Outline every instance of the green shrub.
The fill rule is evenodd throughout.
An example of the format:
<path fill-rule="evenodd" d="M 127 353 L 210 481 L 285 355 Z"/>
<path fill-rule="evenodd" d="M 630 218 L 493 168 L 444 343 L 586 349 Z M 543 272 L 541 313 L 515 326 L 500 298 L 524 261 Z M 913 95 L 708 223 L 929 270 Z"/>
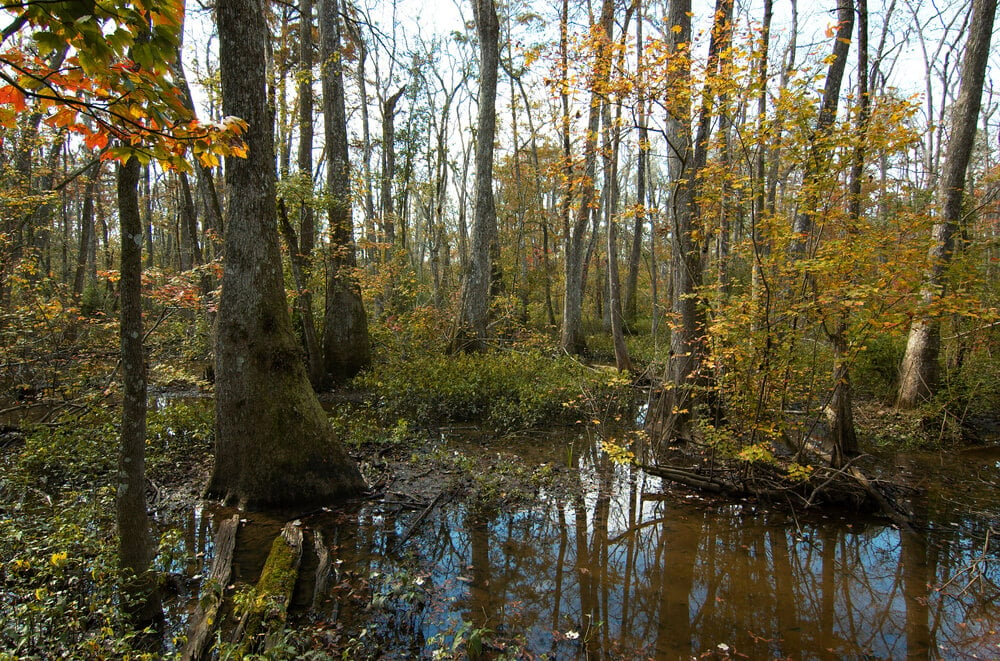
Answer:
<path fill-rule="evenodd" d="M 33 489 L 19 490 L 13 485 L 22 479 L 3 483 L 3 501 L 14 504 L 0 511 L 0 596 L 4 606 L 4 616 L 0 621 L 0 659 L 47 659 L 51 658 L 106 659 L 138 658 L 142 656 L 131 649 L 135 636 L 122 615 L 122 579 L 116 555 L 117 546 L 113 533 L 114 496 L 111 487 L 103 486 L 82 490 L 63 489 L 57 498 Z"/>
<path fill-rule="evenodd" d="M 5 465 L 0 470 L 0 604 L 4 604 L 0 627 L 0 659 L 134 659 L 154 656 L 137 651 L 143 634 L 133 632 L 123 613 L 127 610 L 122 602 L 124 578 L 119 568 L 115 530 L 114 478 L 118 460 L 118 410 L 93 412 L 54 427 L 39 426 L 29 431 L 24 447 L 1 458 Z M 202 461 L 211 447 L 212 407 L 206 402 L 174 403 L 149 413 L 148 438 L 149 473 L 160 471 L 165 479 L 183 463 Z M 158 568 L 175 564 L 170 555 L 176 552 L 176 533 L 167 532 L 161 551 Z"/>
<path fill-rule="evenodd" d="M 426 354 L 406 360 L 393 361 L 355 380 L 355 385 L 373 390 L 379 395 L 378 408 L 384 420 L 403 418 L 420 425 L 448 422 L 481 422 L 499 431 L 509 431 L 565 421 L 571 415 L 576 415 L 576 408 L 565 403 L 578 401 L 581 390 L 601 381 L 600 375 L 567 356 L 552 358 L 535 351 L 452 355 Z"/>
<path fill-rule="evenodd" d="M 25 447 L 18 456 L 11 477 L 22 489 L 36 489 L 56 498 L 62 491 L 91 489 L 110 484 L 112 472 L 117 468 L 118 432 L 110 414 L 103 411 L 97 411 L 71 424 L 65 424 L 54 427 L 38 426 L 28 434 Z"/>

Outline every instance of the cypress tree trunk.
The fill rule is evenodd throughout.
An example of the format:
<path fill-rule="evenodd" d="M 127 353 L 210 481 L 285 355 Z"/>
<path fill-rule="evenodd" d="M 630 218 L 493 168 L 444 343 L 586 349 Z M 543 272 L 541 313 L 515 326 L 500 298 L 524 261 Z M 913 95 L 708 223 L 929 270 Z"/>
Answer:
<path fill-rule="evenodd" d="M 272 118 L 267 106 L 266 81 L 267 31 L 262 0 L 219 0 L 216 11 L 219 36 L 224 115 L 241 117 L 247 121 L 247 159 L 226 158 L 228 201 L 225 242 L 225 267 L 218 313 L 216 347 L 216 459 L 206 495 L 245 507 L 326 501 L 358 492 L 365 486 L 356 466 L 333 436 L 329 422 L 310 385 L 287 310 L 277 232 Z"/>

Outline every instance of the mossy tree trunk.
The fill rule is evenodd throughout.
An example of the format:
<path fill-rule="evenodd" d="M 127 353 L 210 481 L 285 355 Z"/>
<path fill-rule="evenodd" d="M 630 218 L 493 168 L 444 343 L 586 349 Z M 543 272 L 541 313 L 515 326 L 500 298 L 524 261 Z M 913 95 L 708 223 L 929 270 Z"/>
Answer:
<path fill-rule="evenodd" d="M 266 81 L 267 31 L 262 0 L 219 0 L 216 11 L 219 36 L 224 115 L 246 119 L 247 158 L 226 158 L 227 213 L 225 243 L 226 260 L 218 312 L 216 347 L 216 460 L 206 495 L 245 507 L 328 501 L 360 491 L 364 485 L 358 469 L 334 437 L 331 426 L 310 385 L 291 323 L 286 303 L 277 233 L 272 116 L 267 106 Z"/>

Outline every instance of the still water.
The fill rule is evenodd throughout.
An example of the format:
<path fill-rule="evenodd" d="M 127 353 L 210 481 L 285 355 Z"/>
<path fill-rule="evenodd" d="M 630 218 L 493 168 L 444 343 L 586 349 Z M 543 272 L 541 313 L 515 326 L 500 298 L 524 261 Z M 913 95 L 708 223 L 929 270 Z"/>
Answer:
<path fill-rule="evenodd" d="M 301 519 L 310 531 L 320 531 L 337 560 L 331 586 L 316 593 L 308 573 L 315 564 L 308 553 L 297 594 L 298 626 L 314 628 L 339 648 L 352 644 L 351 658 L 454 658 L 481 649 L 485 658 L 600 659 L 604 658 L 895 659 L 1000 658 L 1000 564 L 992 530 L 1000 531 L 1000 513 L 994 493 L 1000 474 L 1000 453 L 994 450 L 898 457 L 889 466 L 926 490 L 916 505 L 923 518 L 915 533 L 904 533 L 886 522 L 849 513 L 797 514 L 748 502 L 715 501 L 667 485 L 638 469 L 615 465 L 587 441 L 546 436 L 543 441 L 504 442 L 504 450 L 529 465 L 570 465 L 574 489 L 544 489 L 530 505 L 511 508 L 475 508 L 444 500 L 418 521 L 423 510 L 370 501 L 344 513 L 314 513 Z M 241 533 L 237 565 L 245 580 L 253 580 L 282 521 L 250 516 Z M 211 512 L 204 512 L 188 540 L 210 554 Z M 478 444 L 451 440 L 449 452 L 486 452 Z"/>

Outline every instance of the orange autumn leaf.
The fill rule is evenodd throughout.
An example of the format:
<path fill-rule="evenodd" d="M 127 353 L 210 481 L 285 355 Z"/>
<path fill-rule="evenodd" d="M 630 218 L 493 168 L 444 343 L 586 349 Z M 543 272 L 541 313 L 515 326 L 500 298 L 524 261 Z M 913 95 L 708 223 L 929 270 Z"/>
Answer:
<path fill-rule="evenodd" d="M 22 91 L 11 85 L 0 87 L 0 104 L 13 106 L 16 112 L 23 112 L 27 107 L 25 97 Z"/>

